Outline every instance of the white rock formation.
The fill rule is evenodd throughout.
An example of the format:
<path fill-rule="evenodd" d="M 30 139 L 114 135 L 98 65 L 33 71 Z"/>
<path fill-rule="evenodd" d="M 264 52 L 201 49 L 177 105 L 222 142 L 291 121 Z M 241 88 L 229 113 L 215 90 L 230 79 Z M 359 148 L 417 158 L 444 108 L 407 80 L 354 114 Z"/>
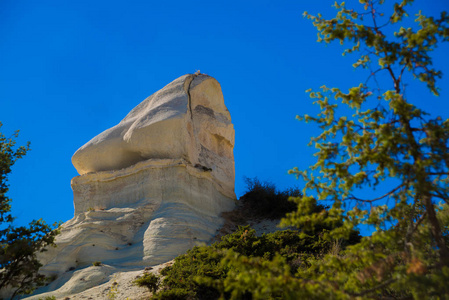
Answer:
<path fill-rule="evenodd" d="M 151 159 L 184 159 L 192 165 L 206 170 L 210 170 L 223 193 L 232 198 L 234 197 L 234 161 L 233 156 L 234 132 L 229 113 L 224 103 L 220 85 L 215 79 L 206 75 L 186 75 L 177 79 L 146 99 L 136 107 L 117 125 L 105 131 L 94 138 L 78 150 L 72 158 L 73 165 L 81 175 L 92 172 L 117 170 L 131 166 L 140 161 Z"/>
<path fill-rule="evenodd" d="M 89 287 L 104 283 L 114 270 L 130 271 L 167 262 L 195 245 L 208 242 L 222 224 L 221 212 L 231 210 L 234 206 L 234 161 L 233 157 L 234 131 L 229 112 L 225 107 L 220 85 L 214 78 L 204 75 L 184 75 L 146 99 L 131 111 L 119 124 L 101 133 L 78 150 L 71 160 L 81 176 L 71 179 L 74 193 L 75 217 L 62 225 L 62 231 L 56 240 L 58 247 L 47 252 L 41 257 L 43 273 L 56 275 L 60 278 L 46 289 L 55 289 L 58 296 L 67 296 L 88 288 L 70 274 L 85 274 L 94 261 L 100 261 L 106 266 L 107 274 L 91 276 Z"/>

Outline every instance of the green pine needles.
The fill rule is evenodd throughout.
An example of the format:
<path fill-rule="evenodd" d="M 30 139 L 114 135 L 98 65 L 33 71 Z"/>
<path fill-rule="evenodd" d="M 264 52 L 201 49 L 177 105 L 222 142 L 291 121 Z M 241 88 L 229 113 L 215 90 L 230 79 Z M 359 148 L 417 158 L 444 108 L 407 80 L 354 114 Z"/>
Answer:
<path fill-rule="evenodd" d="M 307 289 L 316 286 L 327 296 L 344 299 L 354 297 L 433 298 L 437 299 L 449 297 L 449 253 L 448 249 L 449 155 L 449 120 L 431 116 L 415 105 L 413 97 L 406 95 L 404 78 L 409 74 L 426 84 L 431 93 L 438 95 L 437 80 L 443 73 L 433 67 L 430 53 L 442 42 L 449 40 L 449 17 L 445 11 L 437 18 L 427 17 L 419 13 L 415 18 L 416 26 L 409 28 L 401 27 L 391 35 L 390 25 L 395 28 L 408 17 L 407 8 L 413 1 L 405 0 L 390 7 L 382 1 L 360 0 L 361 8 L 347 8 L 345 4 L 335 4 L 337 15 L 333 20 L 305 13 L 319 31 L 319 41 L 329 43 L 337 41 L 351 45 L 342 54 L 361 53 L 353 67 L 369 69 L 368 79 L 383 77 L 390 82 L 391 89 L 373 88 L 363 83 L 344 92 L 337 88 L 322 87 L 320 91 L 308 91 L 322 111 L 316 116 L 305 115 L 297 119 L 316 123 L 322 130 L 321 134 L 311 139 L 310 144 L 318 148 L 316 164 L 306 171 L 295 169 L 289 171 L 305 181 L 304 196 L 296 199 L 298 212 L 288 214 L 282 224 L 311 229 L 320 224 L 341 221 L 342 225 L 329 232 L 325 239 L 347 239 L 350 230 L 362 224 L 375 228 L 375 232 L 347 250 L 343 256 L 330 255 L 312 266 L 316 272 L 298 275 Z M 308 207 L 319 200 L 327 200 L 333 204 L 327 216 L 309 212 Z M 388 190 L 378 195 L 372 190 L 379 186 L 383 191 L 387 185 Z M 377 195 L 371 197 L 361 197 L 361 191 L 364 195 Z M 316 284 L 307 284 L 305 280 L 312 280 Z M 390 9 L 391 15 L 384 13 Z"/>
<path fill-rule="evenodd" d="M 11 299 L 18 297 L 24 294 L 29 294 L 33 292 L 36 287 L 46 284 L 50 279 L 38 273 L 38 271 L 41 265 L 37 259 L 36 253 L 44 251 L 49 246 L 54 246 L 54 238 L 58 234 L 58 230 L 48 226 L 42 219 L 33 221 L 27 226 L 14 227 L 12 223 L 14 219 L 10 212 L 11 210 L 11 199 L 6 194 L 9 189 L 7 182 L 7 177 L 11 170 L 12 165 L 19 159 L 23 157 L 29 149 L 29 144 L 26 146 L 15 147 L 18 132 L 15 132 L 12 137 L 7 138 L 0 131 L 0 238 L 0 290 L 9 290 Z M 0 130 L 2 125 L 0 122 Z"/>
<path fill-rule="evenodd" d="M 432 65 L 431 53 L 439 44 L 449 41 L 449 17 L 445 11 L 435 18 L 417 14 L 411 27 L 400 26 L 410 21 L 408 11 L 413 1 L 405 0 L 395 4 L 381 0 L 359 0 L 360 5 L 351 9 L 343 3 L 334 5 L 337 11 L 335 18 L 330 19 L 305 13 L 318 30 L 320 42 L 329 43 L 336 41 L 349 46 L 343 51 L 344 55 L 358 55 L 353 67 L 367 71 L 367 80 L 346 91 L 324 86 L 318 91 L 308 91 L 322 111 L 316 116 L 303 115 L 297 119 L 317 124 L 322 131 L 309 144 L 317 148 L 317 162 L 307 170 L 294 169 L 289 172 L 304 181 L 304 190 L 294 198 L 297 208 L 282 220 L 282 225 L 295 226 L 300 230 L 256 237 L 250 228 L 243 228 L 214 246 L 196 248 L 176 259 L 175 265 L 164 271 L 164 288 L 155 296 L 159 299 L 178 299 L 175 295 L 193 299 L 382 299 L 449 299 L 449 206 L 449 120 L 430 115 L 417 105 L 413 95 L 405 94 L 406 80 L 414 78 L 424 83 L 429 91 L 429 98 L 438 95 L 437 80 L 443 74 Z M 373 235 L 354 240 L 354 230 L 361 226 L 373 227 Z M 329 209 L 317 209 L 319 201 L 325 201 Z M 170 293 L 175 298 L 163 297 L 164 292 Z M 382 89 L 377 83 L 386 84 Z"/>
<path fill-rule="evenodd" d="M 160 289 L 151 299 L 218 299 L 222 296 L 226 299 L 257 299 L 284 298 L 286 292 L 293 293 L 297 286 L 291 286 L 287 289 L 283 284 L 296 278 L 299 269 L 308 270 L 312 262 L 323 257 L 325 253 L 342 251 L 348 244 L 360 241 L 358 233 L 354 231 L 350 242 L 336 244 L 322 239 L 325 229 L 313 233 L 304 231 L 300 235 L 298 231 L 287 230 L 256 236 L 256 232 L 248 226 L 240 226 L 236 232 L 223 237 L 221 241 L 210 246 L 196 247 L 176 258 L 173 265 L 162 270 L 161 274 L 164 278 Z"/>

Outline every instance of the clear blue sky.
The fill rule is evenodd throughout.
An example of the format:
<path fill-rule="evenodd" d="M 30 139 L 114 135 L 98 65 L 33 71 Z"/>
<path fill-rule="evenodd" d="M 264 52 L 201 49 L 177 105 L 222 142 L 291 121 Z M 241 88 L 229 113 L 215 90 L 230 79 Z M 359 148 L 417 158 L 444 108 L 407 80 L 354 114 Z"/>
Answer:
<path fill-rule="evenodd" d="M 281 189 L 296 185 L 302 188 L 302 183 L 286 172 L 293 167 L 306 168 L 313 163 L 313 148 L 307 147 L 310 135 L 317 132 L 315 126 L 294 120 L 297 114 L 318 112 L 304 91 L 324 84 L 346 88 L 365 81 L 367 75 L 352 70 L 353 57 L 341 57 L 341 46 L 316 43 L 316 29 L 301 15 L 305 11 L 333 16 L 332 1 L 271 1 L 267 0 L 247 1 L 47 1 L 0 0 L 0 120 L 4 125 L 2 130 L 7 136 L 17 129 L 21 130 L 19 145 L 31 140 L 32 150 L 14 166 L 10 179 L 10 196 L 13 200 L 13 214 L 17 217 L 15 225 L 22 225 L 34 219 L 43 218 L 48 222 L 65 221 L 73 217 L 73 197 L 69 180 L 78 174 L 70 162 L 75 151 L 94 136 L 118 123 L 129 111 L 148 96 L 179 76 L 199 70 L 214 77 L 221 83 L 226 105 L 231 113 L 236 133 L 235 156 L 237 197 L 246 191 L 242 176 L 272 181 Z M 442 89 L 440 99 L 432 96 L 419 87 L 410 94 L 427 111 L 449 118 L 449 46 L 445 45 L 435 52 L 434 64 L 440 67 L 447 76 L 437 83 Z M 448 0 L 418 0 L 414 7 L 431 16 L 449 8 Z"/>

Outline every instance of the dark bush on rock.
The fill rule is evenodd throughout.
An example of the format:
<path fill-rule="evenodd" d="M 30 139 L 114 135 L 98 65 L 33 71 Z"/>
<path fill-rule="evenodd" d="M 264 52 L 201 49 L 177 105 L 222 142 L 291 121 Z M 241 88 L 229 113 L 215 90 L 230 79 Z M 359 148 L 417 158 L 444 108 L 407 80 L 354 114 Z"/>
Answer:
<path fill-rule="evenodd" d="M 155 293 L 157 290 L 159 286 L 160 282 L 160 277 L 152 273 L 144 273 L 141 277 L 137 278 L 134 282 L 137 286 L 149 288 L 150 292 Z"/>
<path fill-rule="evenodd" d="M 296 210 L 297 205 L 293 202 L 288 200 L 292 197 L 301 197 L 302 195 L 301 191 L 297 188 L 290 188 L 283 191 L 278 191 L 273 183 L 267 182 L 260 182 L 258 178 L 244 178 L 247 188 L 247 192 L 238 200 L 241 201 L 241 205 L 248 209 L 253 213 L 255 217 L 275 219 L 283 217 L 287 213 Z"/>

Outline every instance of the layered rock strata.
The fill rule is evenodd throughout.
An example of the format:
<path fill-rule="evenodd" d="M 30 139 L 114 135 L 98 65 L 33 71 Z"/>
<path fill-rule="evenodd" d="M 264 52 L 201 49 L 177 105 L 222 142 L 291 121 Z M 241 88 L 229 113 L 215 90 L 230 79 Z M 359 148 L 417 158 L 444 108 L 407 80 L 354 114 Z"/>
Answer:
<path fill-rule="evenodd" d="M 223 193 L 232 198 L 234 197 L 234 160 L 233 156 L 234 136 L 234 131 L 229 112 L 224 104 L 224 100 L 219 83 L 212 77 L 205 75 L 185 75 L 175 80 L 146 99 L 136 107 L 117 125 L 103 132 L 81 147 L 72 157 L 72 163 L 81 175 L 94 172 L 122 169 L 148 159 L 184 159 L 192 165 L 205 171 L 211 171 L 214 179 Z"/>
<path fill-rule="evenodd" d="M 225 106 L 220 85 L 214 78 L 204 75 L 184 75 L 146 99 L 136 107 L 117 125 L 103 132 L 84 145 L 73 155 L 72 162 L 80 175 L 72 179 L 72 187 L 74 194 L 75 217 L 62 225 L 62 230 L 56 241 L 58 247 L 47 252 L 41 257 L 43 273 L 57 275 L 65 280 L 52 285 L 54 289 L 61 288 L 67 281 L 67 276 L 61 273 L 73 272 L 91 265 L 96 261 L 125 271 L 159 264 L 172 259 L 197 244 L 208 242 L 223 223 L 219 213 L 231 210 L 234 206 L 234 161 L 233 157 L 234 131 L 229 112 Z"/>

